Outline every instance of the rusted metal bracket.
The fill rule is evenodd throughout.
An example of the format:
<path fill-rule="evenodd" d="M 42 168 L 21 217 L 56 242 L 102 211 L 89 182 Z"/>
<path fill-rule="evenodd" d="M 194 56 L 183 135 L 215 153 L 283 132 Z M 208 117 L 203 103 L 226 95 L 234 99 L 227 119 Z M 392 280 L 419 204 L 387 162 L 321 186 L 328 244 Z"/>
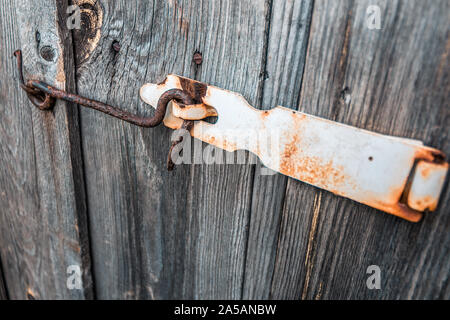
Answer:
<path fill-rule="evenodd" d="M 241 95 L 175 75 L 169 75 L 162 84 L 145 84 L 140 91 L 141 98 L 153 107 L 157 106 L 159 98 L 169 89 L 178 89 L 188 92 L 197 102 L 188 108 L 176 102 L 169 104 L 163 121 L 166 126 L 173 129 L 180 129 L 186 119 L 194 120 L 190 133 L 194 137 L 228 151 L 247 150 L 257 155 L 265 166 L 283 174 L 413 222 L 419 221 L 422 217 L 422 211 L 432 211 L 436 209 L 448 169 L 444 154 L 439 150 L 424 146 L 420 141 L 383 135 L 280 107 L 266 111 L 258 110 L 250 106 Z M 200 120 L 212 115 L 218 117 L 217 123 L 213 124 Z"/>

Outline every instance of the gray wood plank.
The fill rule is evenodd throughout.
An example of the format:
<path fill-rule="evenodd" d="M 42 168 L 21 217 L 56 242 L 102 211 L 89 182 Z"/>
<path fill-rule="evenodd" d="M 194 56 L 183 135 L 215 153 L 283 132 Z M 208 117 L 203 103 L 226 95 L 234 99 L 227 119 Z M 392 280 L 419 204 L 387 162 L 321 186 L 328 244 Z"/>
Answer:
<path fill-rule="evenodd" d="M 189 189 L 187 238 L 185 258 L 185 267 L 191 275 L 186 278 L 183 288 L 186 292 L 185 296 L 200 299 L 240 299 L 242 295 L 250 213 L 254 172 L 254 165 L 222 164 L 201 164 L 192 166 Z M 262 93 L 266 60 L 267 33 L 269 29 L 271 1 L 225 1 L 205 6 L 203 12 L 210 13 L 193 44 L 192 50 L 197 48 L 203 53 L 204 62 L 195 75 L 197 79 L 216 86 L 241 93 L 249 103 L 257 108 L 261 107 Z M 213 151 L 220 154 L 221 150 L 214 148 Z M 209 30 L 214 26 L 216 30 Z"/>
<path fill-rule="evenodd" d="M 270 28 L 268 36 L 266 69 L 261 106 L 265 109 L 270 109 L 279 105 L 289 108 L 296 109 L 298 104 L 306 54 L 313 0 L 291 1 L 276 0 L 272 2 L 270 20 Z M 287 181 L 287 177 L 279 174 L 272 175 L 258 163 L 254 178 L 245 271 L 245 279 L 243 290 L 243 299 L 265 299 L 269 298 L 276 254 L 277 241 L 279 232 L 281 214 Z"/>
<path fill-rule="evenodd" d="M 175 230 L 183 217 L 183 175 L 187 175 L 182 168 L 170 176 L 164 167 L 170 132 L 162 127 L 155 129 L 142 129 L 90 109 L 81 109 L 81 128 L 92 245 L 93 267 L 95 277 L 97 298 L 108 299 L 162 298 L 167 296 L 166 292 L 171 285 L 167 270 L 176 258 L 176 253 L 171 253 L 175 232 L 166 241 L 164 229 Z M 83 5 L 84 1 L 78 1 L 84 8 L 82 15 L 82 30 L 74 32 L 77 67 L 77 83 L 79 94 L 109 103 L 137 113 L 151 115 L 151 107 L 141 103 L 138 94 L 139 87 L 146 81 L 161 81 L 174 64 L 178 65 L 177 52 L 170 50 L 171 38 L 179 26 L 173 16 L 166 19 L 173 24 L 163 23 L 169 9 L 168 5 L 139 1 L 114 1 Z M 112 50 L 113 41 L 119 41 L 121 48 L 119 52 Z M 92 36 L 92 44 L 83 40 Z M 166 49 L 173 53 L 164 58 Z M 179 67 L 172 71 L 180 72 Z"/>
<path fill-rule="evenodd" d="M 28 1 L 0 1 L 0 80 L 0 176 L 1 191 L 0 196 L 0 253 L 10 299 L 82 299 L 92 297 L 87 230 L 77 112 L 76 107 L 59 101 L 52 112 L 43 112 L 34 107 L 20 88 L 13 52 L 20 47 L 24 53 L 25 77 L 32 76 L 48 82 L 61 88 L 74 89 L 74 69 L 70 34 L 65 28 L 65 3 L 46 0 L 35 1 L 32 6 Z M 69 290 L 67 286 L 67 268 L 71 265 L 79 265 L 84 275 L 81 289 Z M 46 61 L 40 51 L 49 46 Z"/>
<path fill-rule="evenodd" d="M 4 278 L 3 272 L 0 264 L 0 300 L 6 300 L 8 299 L 7 292 L 3 278 Z"/>
<path fill-rule="evenodd" d="M 299 109 L 308 113 L 382 133 L 418 139 L 449 154 L 450 148 L 449 130 L 450 114 L 448 107 L 449 91 L 449 37 L 449 1 L 435 1 L 431 4 L 420 1 L 346 1 L 340 2 L 319 0 L 315 1 Z M 439 210 L 426 216 L 422 222 L 414 224 L 294 180 L 289 179 L 285 198 L 271 293 L 271 298 L 315 299 L 448 299 L 450 295 L 449 279 L 450 265 L 449 247 L 450 241 L 450 218 L 448 214 L 450 192 L 448 186 L 442 196 Z M 381 8 L 381 29 L 368 30 L 366 23 L 366 8 L 374 3 Z M 381 270 L 381 290 L 369 290 L 366 285 L 366 270 L 369 265 L 378 265 Z"/>
<path fill-rule="evenodd" d="M 3 283 L 1 283 L 0 292 L 0 300 L 6 300 L 8 299 L 6 294 L 6 290 L 3 286 Z"/>
<path fill-rule="evenodd" d="M 153 129 L 141 129 L 91 110 L 81 110 L 81 118 L 95 278 L 98 298 L 237 298 L 241 296 L 245 253 L 246 233 L 250 204 L 253 170 L 252 166 L 199 166 L 180 165 L 171 174 L 166 171 L 165 165 L 171 131 L 163 126 Z M 260 75 L 263 66 L 267 5 L 262 1 L 230 1 L 124 1 L 102 2 L 102 7 L 91 5 L 92 17 L 101 17 L 102 25 L 86 24 L 101 29 L 99 41 L 88 48 L 84 47 L 82 39 L 95 32 L 81 31 L 75 34 L 75 46 L 77 53 L 77 85 L 80 93 L 141 114 L 152 115 L 152 108 L 141 102 L 137 91 L 144 82 L 159 82 L 169 73 L 175 73 L 240 92 L 253 104 L 257 105 L 262 79 Z M 191 59 L 196 50 L 203 53 L 203 64 L 197 67 Z M 114 41 L 119 41 L 122 49 L 117 53 L 111 48 Z"/>

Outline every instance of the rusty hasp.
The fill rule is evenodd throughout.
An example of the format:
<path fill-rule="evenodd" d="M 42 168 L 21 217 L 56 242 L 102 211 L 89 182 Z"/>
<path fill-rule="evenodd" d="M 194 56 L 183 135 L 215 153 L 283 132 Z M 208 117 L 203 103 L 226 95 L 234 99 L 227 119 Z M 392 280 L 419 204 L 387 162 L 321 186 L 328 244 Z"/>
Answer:
<path fill-rule="evenodd" d="M 258 110 L 249 105 L 241 95 L 175 75 L 169 75 L 164 82 L 157 84 L 145 84 L 140 91 L 141 98 L 153 107 L 157 106 L 160 98 L 167 90 L 176 89 L 188 92 L 196 101 L 187 108 L 176 102 L 169 104 L 163 122 L 168 128 L 177 129 L 182 128 L 185 120 L 195 120 L 189 133 L 194 137 L 228 151 L 247 150 L 257 155 L 265 166 L 275 171 L 408 220 L 416 222 L 422 218 L 422 211 L 432 211 L 436 209 L 438 201 L 448 169 L 444 154 L 438 150 L 423 145 L 420 141 L 383 135 L 288 109 L 280 106 L 268 111 Z M 218 116 L 217 122 L 213 124 L 202 120 L 209 116 Z"/>
<path fill-rule="evenodd" d="M 411 221 L 418 222 L 422 217 L 422 212 L 436 210 L 448 169 L 444 154 L 438 150 L 424 146 L 420 141 L 382 135 L 281 107 L 266 111 L 256 110 L 239 94 L 175 75 L 170 75 L 161 84 L 145 84 L 140 91 L 141 98 L 156 109 L 153 117 L 141 117 L 101 102 L 63 91 L 39 80 L 24 80 L 22 73 L 22 53 L 18 49 L 15 54 L 19 71 L 20 85 L 34 105 L 43 111 L 54 107 L 56 99 L 61 99 L 94 109 L 141 127 L 154 127 L 163 122 L 169 128 L 187 130 L 194 137 L 228 151 L 247 150 L 257 155 L 265 166 L 275 171 Z M 172 143 L 167 163 L 169 171 L 175 166 L 171 157 L 173 148 L 182 141 L 181 137 Z M 215 124 L 202 120 L 212 116 L 219 117 Z M 201 62 L 199 53 L 197 60 Z"/>

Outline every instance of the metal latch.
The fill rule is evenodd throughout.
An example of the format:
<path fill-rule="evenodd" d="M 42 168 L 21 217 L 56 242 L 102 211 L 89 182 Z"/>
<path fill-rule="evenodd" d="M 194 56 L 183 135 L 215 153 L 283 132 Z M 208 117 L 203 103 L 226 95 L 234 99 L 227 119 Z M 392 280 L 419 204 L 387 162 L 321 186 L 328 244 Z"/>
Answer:
<path fill-rule="evenodd" d="M 145 84 L 140 91 L 141 99 L 152 106 L 156 106 L 161 95 L 168 90 L 176 88 L 187 92 L 201 102 L 194 105 L 185 106 L 174 101 L 167 109 L 163 122 L 168 128 L 177 129 L 182 127 L 185 120 L 195 120 L 190 132 L 193 137 L 228 151 L 247 150 L 257 155 L 265 166 L 280 173 L 411 221 L 416 222 L 422 218 L 422 211 L 432 211 L 436 209 L 448 169 L 444 154 L 439 150 L 424 146 L 420 141 L 383 135 L 288 109 L 280 106 L 268 111 L 255 109 L 239 94 L 175 75 L 169 75 L 162 84 Z M 218 115 L 217 122 L 213 124 L 200 120 L 213 115 Z"/>
<path fill-rule="evenodd" d="M 38 80 L 23 80 L 21 52 L 17 50 L 15 54 L 19 71 L 20 85 L 35 106 L 43 110 L 52 108 L 56 99 L 61 99 L 94 109 L 139 126 L 154 127 L 163 122 L 168 127 L 174 129 L 184 128 L 195 138 L 228 151 L 247 150 L 257 155 L 265 166 L 275 171 L 416 223 L 422 218 L 422 211 L 435 211 L 448 169 L 444 154 L 439 150 L 424 146 L 420 141 L 383 135 L 280 107 L 266 111 L 255 109 L 239 94 L 175 75 L 169 75 L 161 84 L 145 84 L 140 91 L 141 99 L 156 109 L 154 117 L 141 117 L 104 103 L 66 92 Z M 202 119 L 217 115 L 217 122 L 213 124 Z M 173 165 L 169 152 L 169 168 Z M 175 140 L 171 149 L 181 140 Z"/>

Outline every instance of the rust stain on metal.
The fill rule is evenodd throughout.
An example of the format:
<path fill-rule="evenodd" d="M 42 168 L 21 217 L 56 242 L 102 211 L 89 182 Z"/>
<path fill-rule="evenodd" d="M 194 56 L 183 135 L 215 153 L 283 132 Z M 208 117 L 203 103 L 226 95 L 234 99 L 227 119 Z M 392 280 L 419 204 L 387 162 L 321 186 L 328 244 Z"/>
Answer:
<path fill-rule="evenodd" d="M 182 89 L 181 93 L 182 92 L 189 96 L 190 100 L 188 104 L 183 102 L 185 105 L 202 104 L 202 99 L 205 95 L 207 90 L 207 85 L 203 83 L 186 78 L 180 77 L 179 80 Z M 169 153 L 167 163 L 167 167 L 170 172 L 175 166 L 172 160 L 172 151 L 177 144 L 181 143 L 183 138 L 181 137 L 172 143 Z M 194 120 L 183 120 L 181 128 L 188 130 L 190 132 L 194 125 Z M 165 114 L 165 109 L 164 111 L 163 119 Z M 178 89 L 171 89 L 174 90 L 180 90 Z"/>
<path fill-rule="evenodd" d="M 228 140 L 226 138 L 222 137 L 216 137 L 208 135 L 202 135 L 201 140 L 205 142 L 226 150 L 234 150 L 238 149 L 238 147 L 236 143 Z"/>
<path fill-rule="evenodd" d="M 432 212 L 435 208 L 437 204 L 431 196 L 426 196 L 421 199 L 415 200 L 415 206 L 420 207 L 430 208 L 430 209 Z"/>
<path fill-rule="evenodd" d="M 415 169 L 415 163 L 420 160 L 438 165 L 445 162 L 445 156 L 438 150 L 424 146 L 420 141 L 387 136 L 349 126 L 281 107 L 265 111 L 255 109 L 239 94 L 212 86 L 201 85 L 195 81 L 174 75 L 170 75 L 165 88 L 179 87 L 196 97 L 200 104 L 189 107 L 194 120 L 194 110 L 203 116 L 207 107 L 212 106 L 218 114 L 219 120 L 216 124 L 212 125 L 203 121 L 197 121 L 192 131 L 193 136 L 205 142 L 228 151 L 243 149 L 256 154 L 268 168 L 299 180 L 411 221 L 418 222 L 422 216 L 421 210 L 411 207 L 408 202 L 410 181 Z M 421 195 L 420 203 L 427 203 L 429 209 L 435 209 L 429 201 L 439 198 L 437 191 L 441 190 L 436 180 L 436 173 L 432 169 L 416 175 L 428 175 L 434 179 L 425 189 L 432 192 L 431 198 Z M 180 128 L 184 118 L 175 115 L 182 115 L 183 108 L 174 103 L 174 107 L 164 120 L 165 125 L 174 129 Z M 157 101 L 153 98 L 161 94 L 164 88 L 156 88 L 151 84 L 146 84 L 141 91 L 141 99 L 154 106 Z M 274 153 L 270 143 L 268 148 L 265 139 L 251 133 L 253 129 L 277 138 L 277 143 L 281 148 Z M 446 171 L 444 167 L 435 170 L 445 178 Z M 248 138 L 253 139 L 250 143 L 246 142 Z"/>
<path fill-rule="evenodd" d="M 408 192 L 407 204 L 412 208 L 421 211 L 428 210 L 433 211 L 437 209 L 440 192 L 444 184 L 446 175 L 448 168 L 448 163 L 437 162 L 429 162 L 421 160 L 417 162 L 415 169 L 415 174 L 412 179 Z"/>
<path fill-rule="evenodd" d="M 432 170 L 432 168 L 430 167 L 428 167 L 420 171 L 420 175 L 421 174 L 423 178 L 427 178 L 429 177 Z"/>
<path fill-rule="evenodd" d="M 395 187 L 391 187 L 389 190 L 389 194 L 385 200 L 381 201 L 374 195 L 366 194 L 364 200 L 360 202 L 365 204 L 407 220 L 413 222 L 417 222 L 421 220 L 424 215 L 420 212 L 415 210 L 409 207 L 407 204 L 400 202 L 405 189 L 406 181 L 403 183 L 399 182 L 399 186 Z"/>
<path fill-rule="evenodd" d="M 398 203 L 394 205 L 378 206 L 380 207 L 378 207 L 374 205 L 374 207 L 380 210 L 387 212 L 411 222 L 419 222 L 423 217 L 423 213 L 420 212 L 412 209 L 405 204 L 403 203 Z M 367 204 L 370 205 L 372 204 Z"/>
<path fill-rule="evenodd" d="M 41 81 L 35 80 L 30 80 L 25 84 L 22 72 L 22 58 L 21 51 L 17 50 L 14 54 L 17 59 L 17 64 L 19 71 L 21 88 L 26 92 L 31 102 L 42 111 L 53 107 L 56 99 L 60 99 L 97 110 L 117 118 L 142 127 L 154 127 L 163 122 L 169 102 L 173 100 L 185 105 L 194 105 L 202 102 L 202 98 L 205 94 L 207 88 L 205 84 L 187 79 L 180 79 L 180 85 L 182 89 L 175 88 L 167 90 L 161 94 L 158 100 L 156 109 L 153 117 L 142 117 L 98 101 L 73 94 L 60 90 Z M 172 170 L 174 166 L 171 156 L 175 146 L 182 141 L 181 137 L 172 143 L 169 153 L 167 163 L 168 170 Z M 193 128 L 194 122 L 190 120 L 183 120 L 181 127 L 189 131 Z M 115 46 L 114 50 L 121 50 Z M 206 111 L 211 112 L 211 110 Z"/>
<path fill-rule="evenodd" d="M 19 70 L 21 86 L 27 93 L 32 103 L 41 109 L 47 109 L 52 107 L 54 103 L 54 99 L 60 99 L 97 110 L 112 116 L 139 126 L 146 127 L 153 127 L 158 125 L 163 121 L 166 111 L 168 103 L 172 100 L 178 101 L 184 104 L 193 104 L 195 100 L 186 92 L 179 89 L 169 89 L 160 96 L 155 113 L 153 117 L 140 117 L 129 112 L 106 104 L 98 101 L 70 93 L 64 91 L 49 85 L 44 82 L 36 80 L 29 80 L 25 85 L 22 72 L 22 58 L 21 51 L 17 50 L 14 54 L 17 59 L 17 65 Z"/>
<path fill-rule="evenodd" d="M 214 116 L 218 116 L 217 112 L 214 108 L 209 106 L 205 104 L 196 104 L 188 105 L 180 104 L 175 101 L 172 104 L 172 112 L 175 117 L 180 118 L 187 120 L 200 120 L 209 117 Z"/>
<path fill-rule="evenodd" d="M 284 139 L 288 140 L 280 154 L 280 166 L 279 171 L 282 173 L 313 185 L 318 186 L 338 195 L 343 195 L 341 191 L 341 186 L 346 186 L 352 188 L 357 191 L 353 179 L 345 174 L 345 167 L 334 164 L 332 160 L 324 162 L 320 157 L 312 157 L 302 153 L 302 124 L 309 120 L 303 115 L 292 113 L 293 121 L 293 127 L 286 130 L 288 133 Z M 407 220 L 415 222 L 420 221 L 423 215 L 420 211 L 415 210 L 401 201 L 407 182 L 405 178 L 405 181 L 399 181 L 397 187 L 390 188 L 389 193 L 385 195 L 384 201 L 380 201 L 375 194 L 371 196 L 368 194 L 358 195 L 365 200 L 360 202 L 400 217 Z M 434 149 L 428 149 L 420 146 L 415 153 L 415 157 L 429 161 L 441 161 L 446 157 L 441 153 Z M 435 209 L 434 204 L 437 204 L 437 200 L 430 197 L 426 197 L 421 200 L 431 210 Z M 260 113 L 260 118 L 265 119 L 271 112 L 265 111 Z M 426 175 L 430 174 L 431 169 L 421 171 L 421 174 Z M 369 156 L 369 161 L 374 161 L 373 157 Z"/>
<path fill-rule="evenodd" d="M 347 179 L 343 172 L 344 172 L 343 168 L 334 166 L 333 161 L 329 161 L 325 163 L 318 157 L 302 157 L 295 161 L 285 157 L 287 153 L 284 153 L 280 165 L 280 172 L 287 175 L 296 177 L 296 178 L 313 185 L 324 186 L 330 185 L 334 187 L 335 190 L 338 186 L 346 183 L 351 184 L 351 180 Z M 334 193 L 340 193 L 337 191 L 329 190 Z"/>
<path fill-rule="evenodd" d="M 186 78 L 182 77 L 179 77 L 180 84 L 182 90 L 187 92 L 193 99 L 196 104 L 200 104 L 203 102 L 202 99 L 206 94 L 207 90 L 207 85 L 204 83 Z"/>
<path fill-rule="evenodd" d="M 286 144 L 286 146 L 281 155 L 280 171 L 285 174 L 291 176 L 295 175 L 296 171 L 297 171 L 291 158 L 292 156 L 293 155 L 297 153 L 297 146 L 299 142 L 299 138 L 298 135 L 294 135 L 294 136 L 290 143 Z"/>
<path fill-rule="evenodd" d="M 445 159 L 445 154 L 438 150 L 429 148 L 421 147 L 417 149 L 415 153 L 415 159 L 418 160 L 425 160 L 431 162 L 435 162 L 439 163 L 444 161 Z"/>
<path fill-rule="evenodd" d="M 426 147 L 414 140 L 389 137 L 339 124 L 323 119 L 280 107 L 267 111 L 260 111 L 250 106 L 241 95 L 224 90 L 193 80 L 173 75 L 168 76 L 163 82 L 156 85 L 146 85 L 141 88 L 141 98 L 156 108 L 155 115 L 149 118 L 139 117 L 130 113 L 94 100 L 64 92 L 41 81 L 31 80 L 25 84 L 20 72 L 22 87 L 35 105 L 41 108 L 47 108 L 53 103 L 52 99 L 62 99 L 95 109 L 123 120 L 144 127 L 153 127 L 164 121 L 165 125 L 173 129 L 184 128 L 193 136 L 228 151 L 245 149 L 259 156 L 268 167 L 299 180 L 414 222 L 418 221 L 423 217 L 420 211 L 435 209 L 448 167 L 443 153 L 435 149 Z M 277 128 L 282 149 L 274 155 L 267 151 L 258 138 L 249 144 L 243 141 L 246 137 L 248 128 L 252 127 L 260 131 Z M 222 118 L 215 126 L 199 120 L 194 127 L 194 121 L 219 113 Z M 174 167 L 171 157 L 174 147 L 183 140 L 180 138 L 172 143 L 167 162 L 169 171 Z M 377 179 L 387 172 L 377 185 L 372 184 L 373 179 Z M 18 67 L 21 71 L 21 55 L 17 51 Z M 170 101 L 174 102 L 166 114 L 166 109 Z M 394 163 L 396 167 L 391 167 L 387 162 Z M 385 155 L 384 163 L 378 161 Z M 410 172 L 420 170 L 415 176 Z M 418 183 L 414 183 L 419 177 L 423 178 Z M 241 111 L 243 117 L 236 117 Z M 420 169 L 416 168 L 416 164 L 421 164 Z M 228 135 L 227 130 L 233 131 Z"/>
<path fill-rule="evenodd" d="M 60 99 L 71 102 L 100 111 L 104 113 L 128 122 L 143 127 L 154 127 L 158 125 L 163 121 L 168 103 L 172 100 L 177 100 L 185 104 L 190 104 L 194 102 L 187 93 L 179 89 L 172 89 L 165 92 L 160 98 L 157 108 L 153 117 L 142 117 L 95 100 L 86 98 L 57 89 L 40 81 L 30 80 L 28 85 L 43 92 L 47 95 L 57 99 Z"/>
<path fill-rule="evenodd" d="M 175 164 L 172 159 L 172 155 L 173 151 L 176 146 L 177 145 L 183 141 L 183 137 L 181 135 L 177 140 L 173 141 L 169 150 L 167 161 L 167 169 L 168 171 L 172 171 L 175 167 Z M 192 130 L 194 123 L 193 121 L 184 121 L 182 126 L 181 128 L 186 130 L 190 132 Z"/>

